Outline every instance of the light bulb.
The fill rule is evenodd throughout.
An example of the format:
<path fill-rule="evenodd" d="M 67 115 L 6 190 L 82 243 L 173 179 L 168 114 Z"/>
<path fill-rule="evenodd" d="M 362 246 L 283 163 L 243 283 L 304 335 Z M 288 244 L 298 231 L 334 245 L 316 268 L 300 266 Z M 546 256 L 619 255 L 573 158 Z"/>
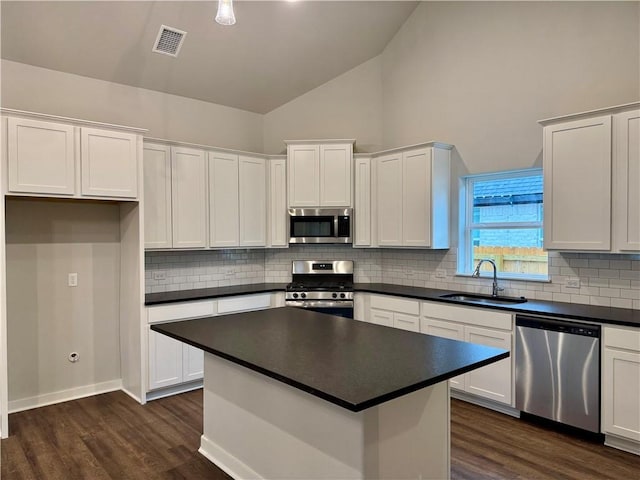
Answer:
<path fill-rule="evenodd" d="M 233 9 L 233 5 L 232 0 L 219 0 L 217 13 L 215 19 L 216 22 L 222 25 L 235 25 L 236 21 Z"/>

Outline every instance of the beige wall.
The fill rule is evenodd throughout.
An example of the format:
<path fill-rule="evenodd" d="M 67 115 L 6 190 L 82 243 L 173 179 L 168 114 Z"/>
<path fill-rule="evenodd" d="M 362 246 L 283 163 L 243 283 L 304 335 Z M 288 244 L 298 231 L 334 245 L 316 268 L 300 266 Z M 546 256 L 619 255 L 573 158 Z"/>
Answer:
<path fill-rule="evenodd" d="M 541 166 L 542 130 L 536 121 L 546 118 L 640 100 L 640 15 L 638 2 L 423 2 L 408 19 L 381 55 L 265 115 L 264 126 L 264 146 L 267 153 L 282 152 L 284 139 L 346 137 L 356 138 L 359 151 L 371 151 L 433 140 L 448 142 L 457 146 L 453 156 L 463 159 L 458 173 L 478 173 Z"/>
<path fill-rule="evenodd" d="M 368 61 L 319 87 L 272 111 L 264 116 L 264 143 L 265 153 L 273 154 L 287 152 L 283 140 L 303 139 L 356 138 L 356 151 L 367 152 L 380 150 L 382 135 L 382 104 L 381 61 L 378 56 Z"/>
<path fill-rule="evenodd" d="M 10 61 L 1 60 L 1 98 L 3 107 L 144 128 L 148 129 L 147 136 L 256 152 L 262 152 L 263 132 L 262 115 L 206 102 L 56 71 Z"/>
<path fill-rule="evenodd" d="M 7 312 L 9 383 L 9 400 L 23 399 L 120 379 L 119 319 L 120 211 L 117 203 L 8 199 L 6 213 Z M 67 275 L 72 272 L 78 273 L 78 287 L 67 287 Z M 71 364 L 66 357 L 73 351 L 80 353 L 80 361 Z"/>
<path fill-rule="evenodd" d="M 388 148 L 429 140 L 439 140 L 454 144 L 469 172 L 476 173 L 539 166 L 542 146 L 542 130 L 536 121 L 540 119 L 640 100 L 640 23 L 638 2 L 425 2 L 418 7 L 382 53 L 383 117 L 383 142 Z"/>

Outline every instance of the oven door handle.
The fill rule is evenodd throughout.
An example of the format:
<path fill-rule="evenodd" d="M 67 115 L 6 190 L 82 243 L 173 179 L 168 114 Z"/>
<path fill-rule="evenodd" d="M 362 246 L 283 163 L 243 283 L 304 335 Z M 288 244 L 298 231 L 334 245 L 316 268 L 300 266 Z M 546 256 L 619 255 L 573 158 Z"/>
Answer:
<path fill-rule="evenodd" d="M 312 300 L 303 300 L 299 301 L 293 300 L 285 300 L 285 306 L 299 307 L 306 308 L 353 308 L 353 301 L 330 301 L 322 300 L 318 301 Z"/>

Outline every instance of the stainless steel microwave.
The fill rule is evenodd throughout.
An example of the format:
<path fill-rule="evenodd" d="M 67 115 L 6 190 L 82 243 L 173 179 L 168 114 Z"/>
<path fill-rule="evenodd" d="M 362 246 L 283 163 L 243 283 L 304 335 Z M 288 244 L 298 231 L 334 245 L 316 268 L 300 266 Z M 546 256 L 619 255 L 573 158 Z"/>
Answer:
<path fill-rule="evenodd" d="M 352 243 L 352 208 L 335 209 L 315 208 L 305 208 L 295 209 L 293 208 L 288 210 L 290 225 L 290 236 L 289 243 L 293 244 L 334 243 Z"/>

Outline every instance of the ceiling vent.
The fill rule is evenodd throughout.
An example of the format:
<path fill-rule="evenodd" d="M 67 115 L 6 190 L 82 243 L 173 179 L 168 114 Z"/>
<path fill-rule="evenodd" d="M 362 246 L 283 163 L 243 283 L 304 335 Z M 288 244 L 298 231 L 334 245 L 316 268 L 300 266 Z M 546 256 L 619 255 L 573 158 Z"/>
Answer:
<path fill-rule="evenodd" d="M 172 27 L 161 25 L 160 29 L 152 50 L 154 52 L 169 55 L 175 57 L 177 57 L 187 33 Z"/>

